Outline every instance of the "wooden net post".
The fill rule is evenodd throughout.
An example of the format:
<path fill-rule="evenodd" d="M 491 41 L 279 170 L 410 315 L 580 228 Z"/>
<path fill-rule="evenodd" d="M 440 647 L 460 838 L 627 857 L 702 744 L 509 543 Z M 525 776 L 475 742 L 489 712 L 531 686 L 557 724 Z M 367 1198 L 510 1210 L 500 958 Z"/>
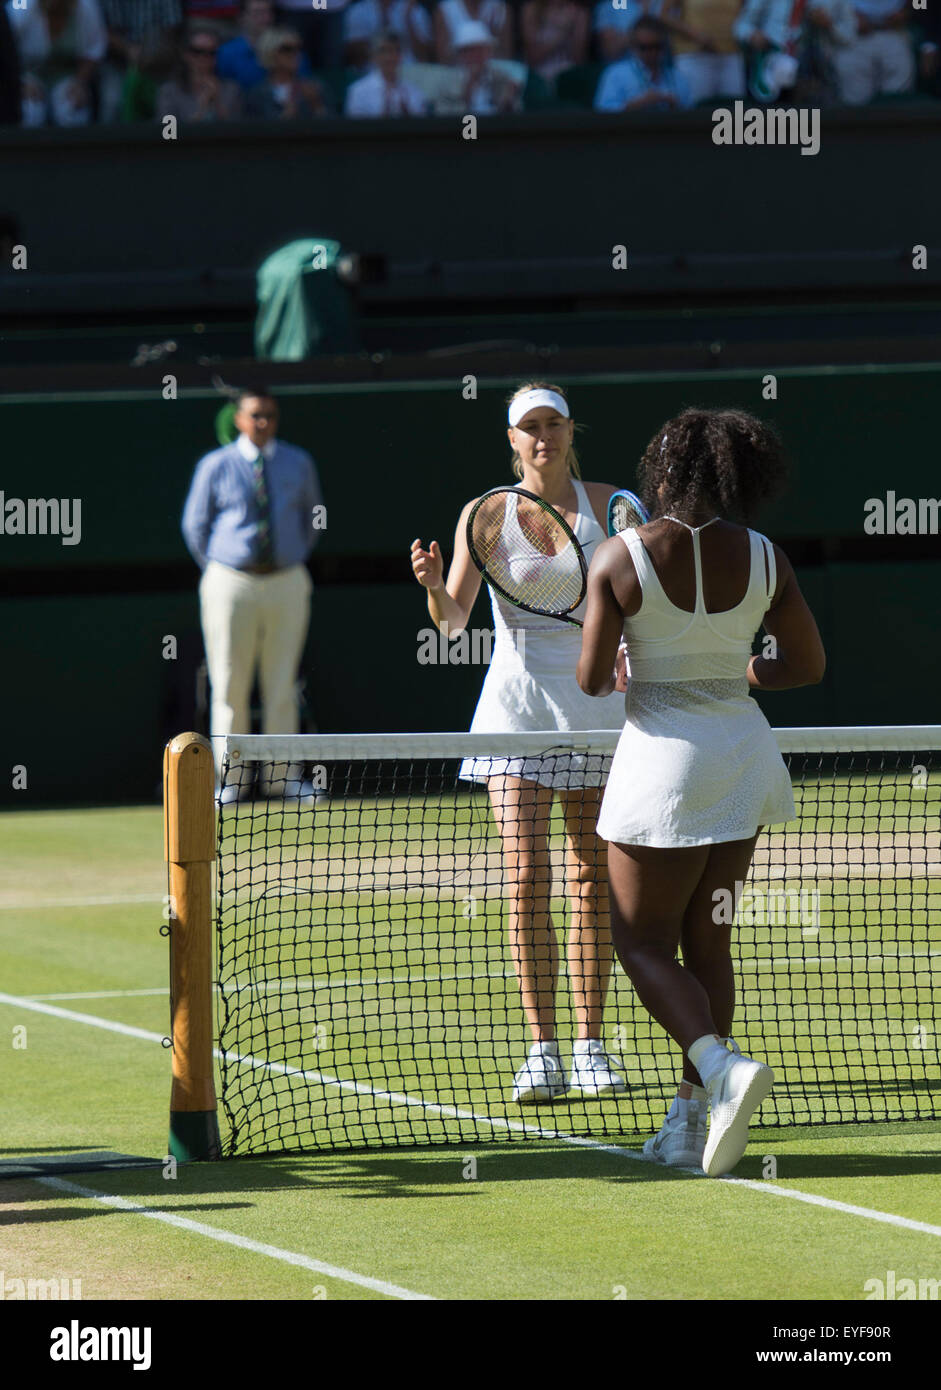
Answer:
<path fill-rule="evenodd" d="M 212 864 L 216 856 L 213 754 L 207 738 L 189 732 L 178 736 L 166 746 L 164 758 L 165 816 L 165 858 L 169 866 L 170 918 L 170 974 L 172 1053 L 172 1082 L 170 1112 L 170 1154 L 181 1161 L 220 1158 L 220 1147 L 213 1064 L 212 941 Z"/>

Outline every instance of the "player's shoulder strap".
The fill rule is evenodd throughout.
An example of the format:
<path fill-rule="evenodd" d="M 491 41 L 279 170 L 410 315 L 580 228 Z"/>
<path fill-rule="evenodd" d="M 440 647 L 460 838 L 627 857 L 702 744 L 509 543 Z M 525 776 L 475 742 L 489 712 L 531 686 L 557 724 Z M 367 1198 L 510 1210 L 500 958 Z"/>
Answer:
<path fill-rule="evenodd" d="M 756 588 L 761 587 L 767 606 L 771 605 L 777 586 L 776 560 L 773 543 L 764 535 L 749 528 L 753 569 L 753 582 Z M 758 572 L 758 576 L 754 576 L 754 562 L 759 552 L 763 562 Z"/>

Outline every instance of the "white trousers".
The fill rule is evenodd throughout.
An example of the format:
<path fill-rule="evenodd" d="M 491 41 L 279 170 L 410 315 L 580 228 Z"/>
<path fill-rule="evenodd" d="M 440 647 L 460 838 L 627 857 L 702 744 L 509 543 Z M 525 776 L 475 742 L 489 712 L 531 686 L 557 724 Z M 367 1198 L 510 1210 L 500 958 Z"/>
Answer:
<path fill-rule="evenodd" d="M 743 97 L 745 93 L 745 71 L 742 53 L 716 54 L 690 52 L 676 55 L 674 61 L 677 70 L 687 82 L 694 103 L 714 97 Z"/>
<path fill-rule="evenodd" d="M 267 575 L 253 575 L 211 561 L 206 567 L 199 586 L 201 617 L 211 690 L 211 731 L 218 764 L 221 756 L 220 736 L 250 731 L 250 698 L 256 670 L 260 677 L 264 733 L 298 733 L 297 672 L 309 624 L 312 584 L 307 568 L 298 565 Z"/>
<path fill-rule="evenodd" d="M 912 90 L 914 85 L 915 69 L 911 38 L 905 30 L 888 30 L 857 37 L 851 44 L 833 48 L 833 61 L 837 72 L 842 102 L 853 105 L 864 104 L 880 94 L 900 93 Z"/>

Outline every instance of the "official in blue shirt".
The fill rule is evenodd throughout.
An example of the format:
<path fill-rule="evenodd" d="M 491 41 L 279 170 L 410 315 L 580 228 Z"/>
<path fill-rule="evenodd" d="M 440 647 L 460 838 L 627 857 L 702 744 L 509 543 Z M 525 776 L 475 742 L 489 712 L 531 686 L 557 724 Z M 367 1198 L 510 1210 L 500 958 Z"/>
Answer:
<path fill-rule="evenodd" d="M 312 458 L 303 450 L 277 439 L 278 407 L 268 392 L 256 387 L 239 393 L 234 421 L 239 437 L 231 444 L 207 454 L 198 462 L 183 512 L 182 529 L 187 546 L 203 573 L 199 588 L 201 616 L 211 690 L 211 728 L 217 760 L 221 764 L 221 738 L 230 733 L 251 732 L 249 703 L 256 672 L 260 679 L 264 733 L 298 732 L 297 675 L 309 623 L 312 583 L 305 563 L 327 521 L 318 478 Z M 312 787 L 302 783 L 300 769 L 281 764 L 263 790 L 265 795 L 311 796 Z M 250 788 L 227 785 L 222 800 L 233 799 Z"/>
<path fill-rule="evenodd" d="M 666 111 L 689 108 L 694 104 L 686 80 L 677 72 L 670 59 L 665 25 L 655 17 L 644 17 L 636 23 L 632 32 L 630 55 L 623 60 L 612 64 L 604 70 L 595 96 L 594 107 L 600 111 Z"/>

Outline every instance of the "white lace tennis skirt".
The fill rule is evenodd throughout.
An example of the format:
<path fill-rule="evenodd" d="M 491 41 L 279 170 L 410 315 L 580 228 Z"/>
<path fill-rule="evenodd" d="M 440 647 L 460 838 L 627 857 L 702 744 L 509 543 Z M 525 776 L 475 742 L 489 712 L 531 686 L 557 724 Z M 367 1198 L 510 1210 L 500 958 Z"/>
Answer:
<path fill-rule="evenodd" d="M 481 757 L 464 759 L 459 775 L 462 780 L 484 782 L 490 777 L 504 775 L 524 778 L 555 790 L 604 786 L 611 763 L 610 755 L 552 751 L 552 734 L 558 731 L 612 729 L 621 730 L 624 720 L 624 695 L 617 693 L 597 699 L 580 690 L 574 675 L 581 647 L 581 631 L 556 622 L 549 629 L 526 631 L 525 661 L 512 641 L 497 639 L 471 727 L 472 733 L 546 732 L 546 754 L 535 758 Z"/>
<path fill-rule="evenodd" d="M 600 837 L 611 842 L 670 848 L 717 843 L 748 838 L 760 827 L 794 819 L 795 809 L 790 778 L 773 733 L 758 704 L 749 696 L 747 681 L 743 679 L 661 683 L 632 681 L 629 685 L 626 722 L 614 756 L 597 826 Z"/>

